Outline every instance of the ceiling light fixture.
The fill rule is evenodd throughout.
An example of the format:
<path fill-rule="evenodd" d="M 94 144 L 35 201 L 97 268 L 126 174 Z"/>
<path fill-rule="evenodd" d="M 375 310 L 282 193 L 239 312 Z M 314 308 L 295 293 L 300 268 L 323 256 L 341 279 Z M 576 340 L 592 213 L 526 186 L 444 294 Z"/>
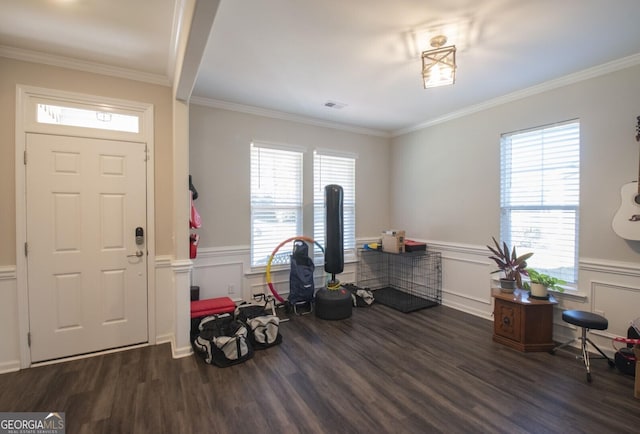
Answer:
<path fill-rule="evenodd" d="M 455 45 L 443 47 L 447 41 L 446 35 L 439 35 L 434 37 L 430 40 L 430 44 L 434 49 L 422 52 L 422 71 L 424 86 L 425 89 L 439 86 L 454 84 L 455 78 L 456 63 L 455 58 L 456 49 Z"/>

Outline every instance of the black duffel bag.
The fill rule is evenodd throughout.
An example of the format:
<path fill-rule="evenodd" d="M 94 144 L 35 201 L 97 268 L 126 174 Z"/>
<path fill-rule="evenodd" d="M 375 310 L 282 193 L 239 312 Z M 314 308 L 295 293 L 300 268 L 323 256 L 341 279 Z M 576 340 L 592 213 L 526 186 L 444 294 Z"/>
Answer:
<path fill-rule="evenodd" d="M 225 313 L 226 314 L 213 315 L 203 318 L 198 326 L 199 334 L 193 342 L 193 347 L 195 352 L 203 357 L 206 363 L 212 364 L 219 367 L 225 367 L 244 362 L 252 357 L 254 353 L 253 348 L 248 338 L 248 331 L 245 325 L 238 321 L 236 321 L 232 315 Z"/>

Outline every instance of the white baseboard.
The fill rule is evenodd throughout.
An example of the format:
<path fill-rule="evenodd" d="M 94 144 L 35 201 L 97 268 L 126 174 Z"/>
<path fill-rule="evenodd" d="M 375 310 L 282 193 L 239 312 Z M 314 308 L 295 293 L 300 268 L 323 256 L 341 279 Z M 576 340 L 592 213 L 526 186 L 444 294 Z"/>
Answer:
<path fill-rule="evenodd" d="M 19 360 L 13 360 L 15 361 L 11 361 L 0 363 L 0 374 L 8 373 L 13 372 L 19 371 L 21 369 L 21 365 Z"/>
<path fill-rule="evenodd" d="M 171 346 L 172 358 L 176 359 L 181 358 L 187 357 L 193 354 L 193 351 L 191 346 L 176 347 L 175 339 L 173 334 L 164 334 L 156 337 L 156 344 L 163 344 L 170 343 Z"/>
<path fill-rule="evenodd" d="M 192 355 L 193 354 L 193 350 L 190 346 L 178 348 L 176 348 L 172 340 L 172 357 L 175 359 L 187 357 Z"/>
<path fill-rule="evenodd" d="M 156 343 L 157 345 L 167 343 L 173 343 L 173 334 L 165 334 L 161 335 L 157 335 L 156 338 Z"/>
<path fill-rule="evenodd" d="M 464 312 L 489 321 L 494 321 L 491 313 L 488 314 L 487 312 L 472 308 L 467 305 L 459 304 L 460 303 L 450 302 L 443 299 L 442 305 L 460 311 Z"/>

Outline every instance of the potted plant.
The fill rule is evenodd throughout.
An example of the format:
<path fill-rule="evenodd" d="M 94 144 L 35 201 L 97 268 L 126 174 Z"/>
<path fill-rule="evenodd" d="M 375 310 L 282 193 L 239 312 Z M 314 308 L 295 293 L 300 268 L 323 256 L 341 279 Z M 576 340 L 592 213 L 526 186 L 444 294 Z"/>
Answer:
<path fill-rule="evenodd" d="M 526 271 L 527 271 L 530 281 L 524 283 L 524 289 L 530 290 L 532 297 L 541 298 L 548 298 L 548 289 L 552 289 L 559 292 L 564 292 L 564 288 L 561 285 L 568 283 L 561 279 L 539 272 L 529 267 Z"/>
<path fill-rule="evenodd" d="M 501 247 L 496 238 L 492 237 L 495 247 L 487 245 L 492 254 L 489 258 L 494 260 L 498 266 L 497 270 L 490 272 L 493 273 L 504 272 L 504 277 L 500 279 L 501 287 L 504 292 L 512 292 L 517 288 L 522 288 L 522 275 L 528 276 L 526 259 L 527 261 L 534 253 L 526 253 L 520 256 L 517 255 L 516 248 L 510 249 L 504 241 Z"/>

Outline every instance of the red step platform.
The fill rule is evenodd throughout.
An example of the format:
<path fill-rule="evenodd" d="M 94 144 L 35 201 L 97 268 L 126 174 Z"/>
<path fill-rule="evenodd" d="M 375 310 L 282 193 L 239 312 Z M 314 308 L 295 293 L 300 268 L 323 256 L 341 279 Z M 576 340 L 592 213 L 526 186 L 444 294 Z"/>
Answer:
<path fill-rule="evenodd" d="M 200 318 L 209 315 L 225 313 L 234 313 L 236 306 L 234 302 L 228 297 L 220 297 L 194 301 L 191 301 L 191 318 Z"/>

